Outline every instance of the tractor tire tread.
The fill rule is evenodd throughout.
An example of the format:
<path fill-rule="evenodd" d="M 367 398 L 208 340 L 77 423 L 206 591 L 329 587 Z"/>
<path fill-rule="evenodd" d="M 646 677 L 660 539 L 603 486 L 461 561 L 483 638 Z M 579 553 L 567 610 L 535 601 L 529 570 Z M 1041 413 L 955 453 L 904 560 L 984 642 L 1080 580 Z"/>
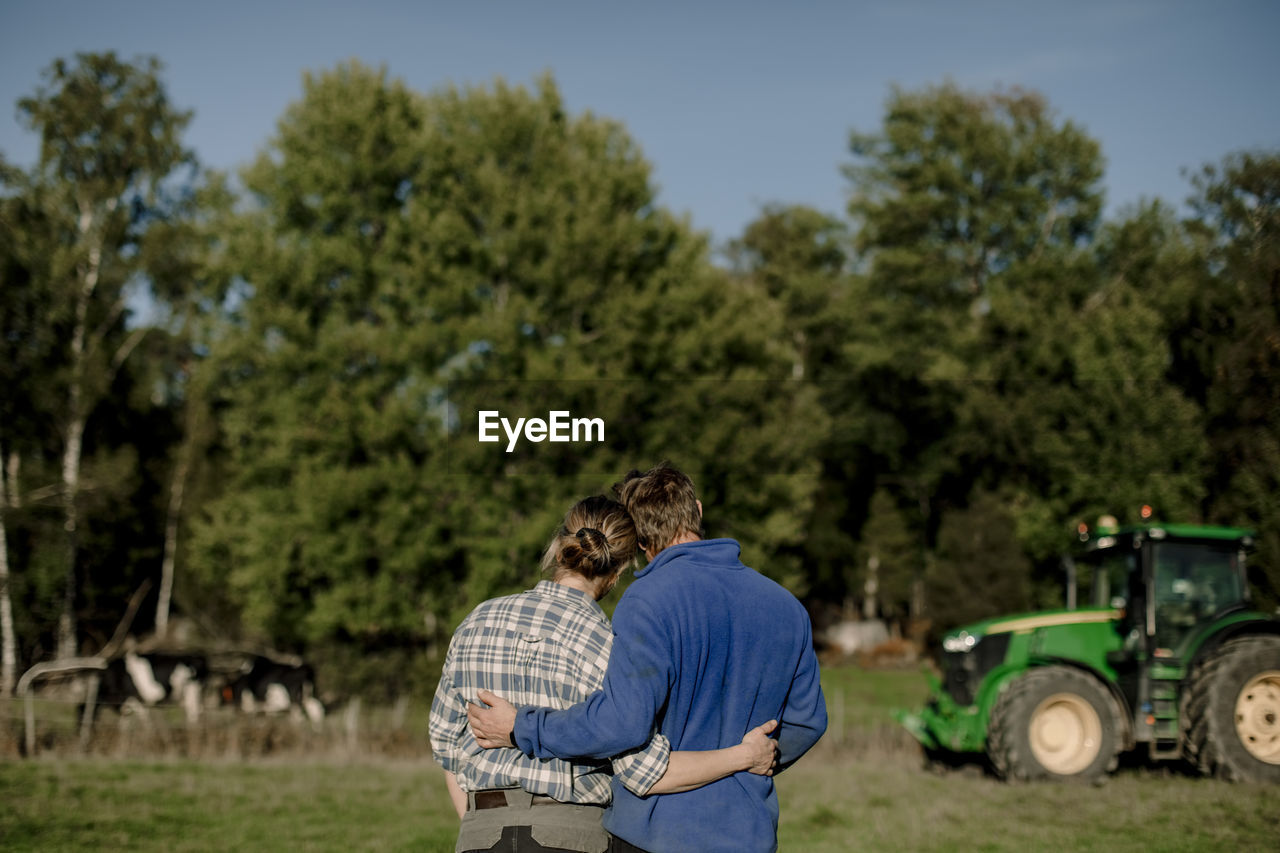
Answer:
<path fill-rule="evenodd" d="M 1057 777 L 1041 767 L 1029 750 L 1029 746 L 1020 730 L 1023 718 L 1029 718 L 1033 709 L 1027 706 L 1033 694 L 1040 688 L 1063 683 L 1069 690 L 1072 683 L 1092 683 L 1104 698 L 1105 713 L 1100 721 L 1106 733 L 1110 734 L 1111 752 L 1096 771 L 1080 775 L 1082 779 L 1091 779 L 1115 769 L 1122 731 L 1120 712 L 1106 688 L 1090 675 L 1069 666 L 1050 665 L 1030 669 L 1007 685 L 995 703 L 988 723 L 988 756 L 997 774 L 1007 781 L 1028 781 Z"/>
<path fill-rule="evenodd" d="M 1223 673 L 1245 659 L 1264 658 L 1269 654 L 1280 661 L 1280 637 L 1269 635 L 1248 635 L 1227 640 L 1192 667 L 1182 705 L 1181 721 L 1185 757 L 1201 774 L 1229 781 L 1275 781 L 1280 778 L 1280 768 L 1272 780 L 1269 773 L 1252 764 L 1235 750 L 1226 748 L 1226 741 L 1239 739 L 1237 733 L 1223 722 L 1225 711 L 1213 702 L 1231 702 L 1233 707 L 1236 696 L 1227 696 L 1228 687 L 1218 685 Z"/>

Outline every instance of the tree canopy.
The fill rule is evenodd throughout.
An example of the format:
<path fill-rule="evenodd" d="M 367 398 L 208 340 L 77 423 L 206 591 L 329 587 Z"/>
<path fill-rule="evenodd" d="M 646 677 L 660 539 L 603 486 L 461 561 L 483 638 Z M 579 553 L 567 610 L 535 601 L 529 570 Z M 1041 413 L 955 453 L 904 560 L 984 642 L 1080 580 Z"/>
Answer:
<path fill-rule="evenodd" d="M 23 663 L 68 650 L 69 636 L 100 649 L 134 588 L 155 581 L 139 630 L 167 631 L 171 606 L 207 636 L 329 660 L 342 690 L 374 690 L 387 673 L 421 661 L 479 599 L 532 586 L 540 553 L 570 503 L 666 458 L 692 475 L 705 506 L 708 535 L 738 538 L 745 558 L 821 611 L 856 611 L 937 629 L 1001 611 L 1061 603 L 1060 563 L 1078 523 L 1108 512 L 1125 520 L 1149 503 L 1166 519 L 1255 525 L 1261 535 L 1253 585 L 1264 605 L 1280 596 L 1277 401 L 1279 153 L 1243 152 L 1194 173 L 1189 218 L 1154 200 L 1105 219 L 1101 146 L 1033 91 L 968 92 L 950 83 L 888 94 L 882 126 L 850 135 L 845 212 L 769 203 L 715 262 L 707 237 L 664 207 L 640 145 L 617 120 L 568 109 L 553 78 L 424 92 L 356 61 L 310 75 L 239 182 L 199 170 L 181 138 L 190 116 L 168 102 L 158 62 L 88 54 L 52 64 L 42 86 L 18 107 L 42 140 L 40 161 L 28 171 L 0 163 L 0 297 L 4 322 L 0 637 Z M 601 423 L 602 441 L 478 440 L 480 412 L 544 420 L 557 411 Z"/>

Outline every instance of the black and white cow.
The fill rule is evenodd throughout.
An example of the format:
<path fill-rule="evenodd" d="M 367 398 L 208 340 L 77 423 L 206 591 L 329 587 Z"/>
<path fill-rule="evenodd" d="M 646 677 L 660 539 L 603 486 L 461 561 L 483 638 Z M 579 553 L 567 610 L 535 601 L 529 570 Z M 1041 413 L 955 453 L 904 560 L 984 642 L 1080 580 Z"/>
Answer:
<path fill-rule="evenodd" d="M 100 673 L 95 705 L 111 707 L 119 712 L 141 710 L 164 703 L 176 704 L 182 707 L 189 722 L 197 721 L 200 711 L 202 689 L 208 675 L 207 661 L 199 655 L 139 654 L 131 652 L 122 657 L 111 660 Z"/>
<path fill-rule="evenodd" d="M 318 725 L 325 716 L 325 708 L 316 695 L 314 671 L 310 665 L 283 663 L 258 655 L 245 664 L 240 675 L 223 688 L 223 702 L 237 706 L 245 712 L 279 713 L 287 711 L 295 717 L 305 714 L 313 725 Z"/>

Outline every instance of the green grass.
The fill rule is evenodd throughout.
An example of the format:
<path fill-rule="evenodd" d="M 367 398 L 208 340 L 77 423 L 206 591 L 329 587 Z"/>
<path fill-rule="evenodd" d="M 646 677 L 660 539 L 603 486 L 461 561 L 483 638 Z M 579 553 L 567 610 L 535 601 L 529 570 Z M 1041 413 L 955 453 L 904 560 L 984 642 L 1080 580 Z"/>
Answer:
<path fill-rule="evenodd" d="M 1245 786 L 1143 770 L 1126 770 L 1097 786 L 1048 784 L 1008 785 L 973 770 L 935 774 L 902 757 L 843 757 L 830 751 L 807 757 L 778 781 L 781 806 L 780 849 L 814 851 L 866 850 L 875 851 L 1108 851 L 1127 848 L 1148 851 L 1271 851 L 1276 849 L 1276 790 L 1260 786 Z"/>
<path fill-rule="evenodd" d="M 928 693 L 927 681 L 919 670 L 862 670 L 855 667 L 825 667 L 822 672 L 822 682 L 829 713 L 828 739 L 838 744 L 857 740 L 870 735 L 884 735 L 886 730 L 896 736 L 900 731 L 906 739 L 901 743 L 910 744 L 910 738 L 891 717 L 891 710 L 898 708 L 915 709 L 923 705 Z"/>
<path fill-rule="evenodd" d="M 431 762 L 181 762 L 56 759 L 0 763 L 0 847 L 9 851 L 148 851 L 289 850 L 452 851 L 457 826 L 439 772 Z M 1141 771 L 1125 771 L 1102 785 L 1006 785 L 971 771 L 937 775 L 925 771 L 906 756 L 856 756 L 851 751 L 821 747 L 778 779 L 782 813 L 779 849 L 836 853 L 851 849 L 878 851 L 1103 851 L 1126 848 L 1148 851 L 1275 850 L 1276 824 L 1275 790 Z"/>
<path fill-rule="evenodd" d="M 832 721 L 829 735 L 804 759 L 777 780 L 781 805 L 780 850 L 826 853 L 856 849 L 875 851 L 1105 851 L 1128 848 L 1148 851 L 1275 850 L 1277 820 L 1276 789 L 1229 784 L 1157 770 L 1125 770 L 1100 785 L 1006 785 L 984 775 L 975 767 L 939 775 L 922 769 L 917 751 L 888 717 L 891 707 L 913 707 L 923 699 L 926 685 L 919 672 L 867 672 L 851 668 L 831 668 L 823 675 Z M 44 757 L 0 760 L 0 848 L 9 851 L 83 851 L 125 848 L 136 851 L 400 851 L 452 851 L 457 824 L 439 771 L 420 748 L 425 735 L 413 713 L 404 733 L 388 741 L 370 732 L 368 742 L 382 745 L 350 759 L 333 750 L 306 751 L 325 742 L 301 740 L 274 757 L 246 760 L 136 759 Z"/>
<path fill-rule="evenodd" d="M 295 761 L 290 763 L 154 762 L 57 759 L 0 765 L 0 846 L 11 851 L 63 851 L 121 849 L 136 851 L 294 850 L 378 850 L 453 851 L 457 822 L 438 771 L 427 763 L 340 763 Z"/>

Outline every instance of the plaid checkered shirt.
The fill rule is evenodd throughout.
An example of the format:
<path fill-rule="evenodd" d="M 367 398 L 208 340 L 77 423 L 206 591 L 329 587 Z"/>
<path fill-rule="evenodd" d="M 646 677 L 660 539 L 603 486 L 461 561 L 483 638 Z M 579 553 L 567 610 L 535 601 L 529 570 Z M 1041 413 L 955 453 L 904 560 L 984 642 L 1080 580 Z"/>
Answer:
<path fill-rule="evenodd" d="M 580 590 L 543 580 L 533 590 L 481 603 L 462 623 L 453 635 L 430 711 L 429 731 L 434 758 L 445 770 L 455 774 L 460 787 L 467 791 L 517 787 L 564 802 L 606 804 L 611 801 L 610 783 L 613 775 L 635 795 L 644 796 L 666 771 L 671 747 L 665 736 L 655 733 L 647 745 L 609 761 L 548 759 L 533 758 L 514 748 L 484 749 L 478 745 L 467 723 L 467 700 L 478 701 L 477 690 L 487 689 L 518 706 L 564 709 L 583 701 L 602 685 L 614 638 L 609 621 L 597 602 Z"/>

